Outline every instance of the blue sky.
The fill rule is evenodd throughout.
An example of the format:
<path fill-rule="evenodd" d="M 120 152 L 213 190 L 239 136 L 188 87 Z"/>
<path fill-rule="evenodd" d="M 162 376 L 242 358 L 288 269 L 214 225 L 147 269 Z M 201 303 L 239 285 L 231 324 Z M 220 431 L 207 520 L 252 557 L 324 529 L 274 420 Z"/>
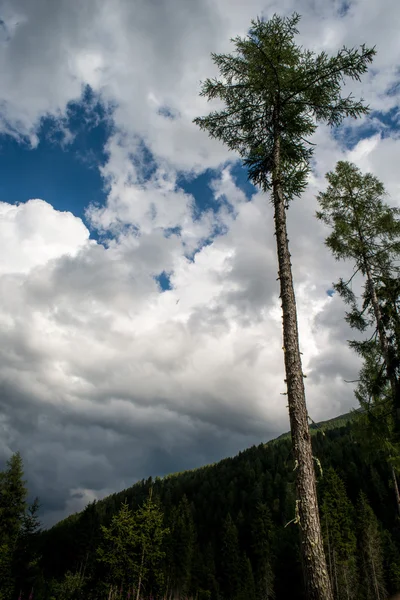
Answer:
<path fill-rule="evenodd" d="M 69 211 L 83 219 L 85 208 L 91 203 L 105 204 L 106 192 L 99 168 L 107 159 L 104 148 L 110 132 L 110 122 L 104 109 L 99 102 L 94 101 L 93 96 L 88 89 L 81 102 L 71 103 L 68 107 L 66 115 L 62 120 L 51 117 L 43 117 L 37 132 L 39 143 L 34 149 L 28 143 L 7 135 L 0 135 L 0 166 L 2 175 L 0 182 L 0 200 L 10 202 L 24 202 L 33 198 L 43 199 L 59 211 Z M 65 129 L 73 136 L 71 141 L 65 141 Z"/>
<path fill-rule="evenodd" d="M 83 220 L 90 229 L 91 237 L 101 243 L 101 238 L 86 218 L 85 211 L 89 205 L 106 206 L 108 188 L 99 169 L 106 164 L 108 157 L 106 146 L 109 136 L 113 134 L 112 109 L 106 109 L 88 85 L 79 101 L 69 103 L 64 118 L 43 117 L 37 132 L 39 143 L 33 149 L 28 142 L 0 133 L 0 167 L 2 174 L 0 182 L 0 200 L 15 203 L 25 202 L 33 197 L 43 199 L 59 211 L 69 211 Z M 195 218 L 200 218 L 204 211 L 211 210 L 217 212 L 226 198 L 216 199 L 212 187 L 213 180 L 219 176 L 220 170 L 208 168 L 198 176 L 184 171 L 178 174 L 177 186 L 194 197 L 196 207 Z M 399 113 L 396 107 L 387 113 L 373 112 L 369 121 L 355 130 L 348 127 L 342 127 L 333 132 L 334 137 L 351 150 L 360 140 L 380 132 L 384 136 L 391 136 L 399 127 Z M 243 190 L 249 201 L 257 189 L 249 182 L 246 169 L 238 161 L 232 164 L 231 174 L 235 184 Z M 141 143 L 141 172 L 143 182 L 149 180 L 157 166 L 154 157 L 147 146 Z M 161 291 L 171 290 L 170 273 L 162 271 L 156 278 Z M 214 235 L 223 231 L 216 229 L 212 237 L 203 241 L 203 245 L 211 243 Z M 325 291 L 331 297 L 335 292 L 330 288 Z M 160 109 L 160 113 L 169 117 L 170 113 Z M 135 164 L 135 155 L 130 158 Z"/>
<path fill-rule="evenodd" d="M 85 211 L 89 204 L 105 205 L 107 197 L 107 185 L 98 169 L 107 162 L 106 143 L 113 131 L 112 118 L 112 109 L 106 109 L 97 99 L 88 85 L 81 100 L 69 103 L 65 115 L 62 119 L 49 116 L 43 117 L 37 131 L 39 142 L 33 149 L 27 141 L 0 133 L 0 200 L 12 203 L 25 202 L 32 198 L 41 198 L 58 210 L 71 212 L 86 222 Z M 393 136 L 399 129 L 399 109 L 396 107 L 385 113 L 374 111 L 364 125 L 355 129 L 344 125 L 332 133 L 348 149 L 354 148 L 360 140 L 379 133 L 384 137 Z M 186 172 L 178 174 L 177 185 L 195 198 L 197 216 L 209 209 L 217 212 L 223 199 L 216 200 L 210 184 L 219 174 L 219 169 L 207 169 L 197 176 Z M 250 200 L 256 189 L 248 180 L 246 171 L 237 160 L 231 170 L 232 178 Z M 156 166 L 153 155 L 143 142 L 142 149 L 142 175 L 145 182 L 152 174 Z M 98 240 L 96 231 L 92 230 L 91 235 Z"/>
<path fill-rule="evenodd" d="M 35 198 L 44 200 L 60 211 L 69 211 L 83 220 L 90 230 L 90 237 L 100 243 L 106 238 L 110 239 L 110 234 L 98 235 L 96 228 L 92 227 L 87 218 L 85 212 L 89 205 L 106 206 L 108 186 L 99 169 L 107 163 L 107 142 L 113 133 L 112 109 L 105 109 L 88 85 L 79 101 L 69 103 L 64 118 L 43 117 L 37 131 L 39 143 L 33 148 L 28 141 L 0 133 L 0 168 L 3 175 L 0 182 L 0 201 L 19 204 Z M 212 181 L 219 176 L 220 169 L 207 169 L 198 176 L 187 172 L 178 173 L 176 185 L 195 199 L 194 219 L 200 219 L 203 212 L 210 210 L 216 212 L 227 199 L 223 196 L 216 201 L 212 187 Z M 231 164 L 231 175 L 237 186 L 243 190 L 249 200 L 256 191 L 255 187 L 249 182 L 246 171 L 238 161 Z M 149 181 L 157 166 L 154 157 L 143 141 L 140 150 L 141 159 L 140 174 L 142 182 Z M 170 274 L 163 270 L 156 278 L 162 292 L 171 289 Z M 202 241 L 203 246 L 211 243 L 215 236 L 223 232 L 218 226 L 210 237 Z M 137 164 L 136 157 L 131 155 L 132 164 Z M 190 253 L 192 260 L 195 254 Z M 166 111 L 160 111 L 164 116 Z"/>
<path fill-rule="evenodd" d="M 69 211 L 81 218 L 89 226 L 85 213 L 86 208 L 91 204 L 104 207 L 107 199 L 107 184 L 101 175 L 100 169 L 107 161 L 106 143 L 113 131 L 112 122 L 112 110 L 107 110 L 96 98 L 88 85 L 81 101 L 70 103 L 63 118 L 43 117 L 37 131 L 39 143 L 33 148 L 28 141 L 5 134 L 0 134 L 0 167 L 2 175 L 0 183 L 0 201 L 15 203 L 25 202 L 33 198 L 40 198 L 52 205 L 56 210 Z M 185 172 L 178 174 L 177 185 L 195 198 L 197 218 L 206 210 L 218 211 L 223 199 L 216 200 L 210 184 L 219 174 L 219 169 L 207 169 L 203 174 L 195 175 Z M 246 171 L 238 161 L 233 166 L 231 172 L 236 184 L 243 189 L 249 200 L 256 191 L 254 187 L 248 180 Z M 156 165 L 154 158 L 147 146 L 142 142 L 141 155 L 141 174 L 144 181 L 148 180 L 154 172 Z M 91 236 L 98 241 L 97 231 L 92 228 Z M 135 164 L 135 155 L 131 160 Z"/>
<path fill-rule="evenodd" d="M 394 137 L 400 130 L 400 108 L 396 106 L 387 111 L 373 111 L 364 119 L 362 124 L 358 124 L 354 128 L 354 122 L 349 122 L 333 130 L 333 136 L 341 142 L 346 149 L 353 149 L 361 139 L 369 138 L 379 133 L 382 138 Z"/>

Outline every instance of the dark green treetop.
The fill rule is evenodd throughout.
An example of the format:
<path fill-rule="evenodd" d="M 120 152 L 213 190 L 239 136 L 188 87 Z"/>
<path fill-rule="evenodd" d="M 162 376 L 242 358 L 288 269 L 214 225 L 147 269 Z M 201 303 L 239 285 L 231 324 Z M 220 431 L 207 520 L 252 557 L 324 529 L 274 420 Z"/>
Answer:
<path fill-rule="evenodd" d="M 280 137 L 282 187 L 287 201 L 301 194 L 305 187 L 314 147 L 310 140 L 319 122 L 334 126 L 339 125 L 345 116 L 356 118 L 369 112 L 362 100 L 355 100 L 351 93 L 344 98 L 340 92 L 345 78 L 360 80 L 360 76 L 367 71 L 367 65 L 372 62 L 376 50 L 362 45 L 359 49 L 342 47 L 334 57 L 324 52 L 317 54 L 294 43 L 300 16 L 296 12 L 291 17 L 274 16 L 268 21 L 258 19 L 254 20 L 246 38 L 235 37 L 232 41 L 237 49 L 234 54 L 212 54 L 213 60 L 222 75 L 220 79 L 208 79 L 203 83 L 201 94 L 210 100 L 217 99 L 224 103 L 225 108 L 213 111 L 208 116 L 196 118 L 194 122 L 209 133 L 211 137 L 220 139 L 232 150 L 237 151 L 249 169 L 249 178 L 265 191 L 271 189 L 271 177 L 274 166 L 273 150 L 276 136 Z"/>
<path fill-rule="evenodd" d="M 325 174 L 329 185 L 325 192 L 319 193 L 318 198 L 320 209 L 316 214 L 317 218 L 333 229 L 325 242 L 337 260 L 353 260 L 355 269 L 365 275 L 368 266 L 375 275 L 386 276 L 396 267 L 394 260 L 400 255 L 400 209 L 388 205 L 384 200 L 386 193 L 383 183 L 371 173 L 363 174 L 357 166 L 345 161 L 338 161 L 335 170 Z"/>
<path fill-rule="evenodd" d="M 399 332 L 399 291 L 398 280 L 400 272 L 400 209 L 384 203 L 385 191 L 383 184 L 371 173 L 363 174 L 357 166 L 349 162 L 339 161 L 334 170 L 326 175 L 329 185 L 326 191 L 317 195 L 321 209 L 315 215 L 332 229 L 325 241 L 337 260 L 350 260 L 353 264 L 353 273 L 347 282 L 341 279 L 333 286 L 352 309 L 346 313 L 346 320 L 352 328 L 364 331 L 370 326 L 374 330 L 371 339 L 361 341 L 353 340 L 349 345 L 362 355 L 367 365 L 363 372 L 361 394 L 377 399 L 381 391 L 384 396 L 386 383 L 390 381 L 394 414 L 399 421 L 400 390 L 398 350 Z M 360 272 L 364 280 L 361 304 L 352 289 L 354 277 Z M 396 422 L 398 432 L 400 427 Z"/>

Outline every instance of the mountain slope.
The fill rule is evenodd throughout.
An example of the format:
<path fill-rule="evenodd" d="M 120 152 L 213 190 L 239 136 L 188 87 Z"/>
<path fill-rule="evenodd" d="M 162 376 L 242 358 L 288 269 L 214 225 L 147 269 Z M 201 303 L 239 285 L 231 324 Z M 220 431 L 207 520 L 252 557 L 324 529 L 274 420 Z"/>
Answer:
<path fill-rule="evenodd" d="M 293 465 L 290 440 L 287 434 L 278 439 L 241 452 L 235 458 L 227 458 L 213 465 L 160 478 L 144 480 L 125 490 L 90 505 L 82 512 L 62 521 L 42 536 L 43 569 L 47 579 L 53 577 L 61 579 L 67 571 L 85 571 L 88 586 L 96 590 L 105 577 L 96 560 L 96 550 L 102 539 L 100 524 L 108 525 L 125 500 L 134 511 L 144 502 L 151 487 L 163 510 L 166 524 L 171 530 L 171 540 L 163 568 L 165 580 L 175 577 L 177 582 L 182 580 L 179 569 L 183 569 L 183 557 L 192 556 L 190 564 L 185 566 L 185 572 L 193 592 L 198 592 L 197 600 L 224 600 L 229 597 L 225 556 L 227 539 L 232 546 L 228 555 L 235 558 L 236 568 L 248 582 L 254 581 L 256 591 L 269 572 L 277 598 L 303 598 L 303 586 L 298 549 L 298 526 L 293 523 L 296 502 Z M 343 483 L 350 502 L 354 507 L 361 492 L 365 493 L 381 525 L 387 532 L 393 553 L 397 552 L 396 508 L 387 465 L 376 460 L 373 464 L 366 464 L 354 437 L 352 424 L 353 412 L 317 425 L 312 439 L 314 455 L 318 458 L 322 471 L 318 473 L 318 492 L 322 501 L 326 492 L 326 482 L 332 466 Z M 357 529 L 354 511 L 351 522 L 356 535 Z M 255 592 L 256 597 L 246 596 L 246 600 L 256 600 L 262 596 Z M 241 600 L 240 583 L 234 599 Z M 193 530 L 193 538 L 189 539 L 185 532 Z M 86 598 L 91 598 L 88 587 Z M 257 548 L 264 548 L 261 555 Z"/>
<path fill-rule="evenodd" d="M 312 422 L 310 426 L 311 435 L 315 435 L 318 431 L 324 431 L 340 427 L 344 427 L 355 419 L 359 409 L 343 414 L 328 420 L 319 422 L 318 423 Z M 290 439 L 290 432 L 287 432 L 270 441 L 272 443 L 284 439 Z"/>

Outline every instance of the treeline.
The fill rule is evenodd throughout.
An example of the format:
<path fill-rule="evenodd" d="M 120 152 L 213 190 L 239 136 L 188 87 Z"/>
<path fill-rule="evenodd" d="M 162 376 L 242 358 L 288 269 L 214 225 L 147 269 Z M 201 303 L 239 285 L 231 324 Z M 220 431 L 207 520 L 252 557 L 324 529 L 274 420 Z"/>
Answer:
<path fill-rule="evenodd" d="M 27 502 L 27 489 L 23 480 L 23 468 L 22 459 L 19 453 L 15 453 L 9 460 L 4 471 L 0 473 L 0 600 L 10 600 L 19 597 L 23 588 L 27 599 L 33 592 L 34 587 L 40 583 L 41 570 L 39 548 L 39 538 L 40 524 L 38 516 L 39 506 L 38 498 L 30 506 Z"/>
<path fill-rule="evenodd" d="M 6 572 L 2 556 L 1 600 L 33 600 L 155 599 L 196 598 L 200 600 L 256 600 L 305 598 L 299 543 L 300 524 L 296 522 L 295 472 L 290 440 L 283 439 L 252 448 L 212 466 L 160 479 L 141 481 L 129 489 L 88 505 L 83 512 L 73 515 L 38 535 L 37 520 L 27 528 L 26 521 L 30 513 L 24 511 L 24 488 L 18 455 L 12 459 L 1 480 L 2 502 L 2 540 L 10 539 Z M 324 544 L 330 578 L 335 598 L 363 599 L 384 599 L 400 588 L 400 531 L 391 469 L 387 462 L 378 459 L 366 461 L 356 424 L 350 424 L 326 431 L 317 429 L 313 438 L 313 450 L 321 465 L 318 478 L 318 492 Z M 3 537 L 9 520 L 9 538 Z"/>

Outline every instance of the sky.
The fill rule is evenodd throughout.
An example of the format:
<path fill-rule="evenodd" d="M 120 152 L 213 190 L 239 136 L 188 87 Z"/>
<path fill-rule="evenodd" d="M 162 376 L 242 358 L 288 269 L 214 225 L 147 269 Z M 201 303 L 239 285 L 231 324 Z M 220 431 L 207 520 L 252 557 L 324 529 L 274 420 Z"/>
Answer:
<path fill-rule="evenodd" d="M 212 0 L 58 0 L 1 0 L 0 13 L 0 469 L 14 451 L 21 450 L 31 497 L 39 495 L 44 525 L 49 525 L 99 498 L 132 485 L 135 481 L 208 464 L 274 437 L 289 429 L 284 380 L 281 321 L 272 210 L 269 197 L 252 186 L 236 155 L 198 129 L 191 121 L 211 109 L 199 94 L 201 80 L 217 75 L 210 53 L 232 51 L 231 37 L 246 35 L 252 18 L 301 13 L 299 43 L 316 51 L 336 52 L 341 46 L 376 45 L 377 57 L 362 82 L 345 86 L 370 104 L 371 115 L 333 131 L 321 125 L 314 136 L 316 151 L 308 188 L 290 207 L 288 221 L 309 414 L 315 422 L 330 418 L 354 408 L 353 386 L 344 381 L 356 379 L 360 364 L 345 341 L 353 336 L 343 319 L 345 307 L 332 290 L 332 283 L 351 272 L 351 265 L 335 262 L 323 242 L 328 232 L 315 218 L 317 192 L 325 188 L 325 174 L 340 160 L 349 160 L 378 176 L 387 187 L 389 204 L 400 205 L 398 166 L 400 156 L 399 123 L 400 5 L 396 0 L 322 1 Z"/>

